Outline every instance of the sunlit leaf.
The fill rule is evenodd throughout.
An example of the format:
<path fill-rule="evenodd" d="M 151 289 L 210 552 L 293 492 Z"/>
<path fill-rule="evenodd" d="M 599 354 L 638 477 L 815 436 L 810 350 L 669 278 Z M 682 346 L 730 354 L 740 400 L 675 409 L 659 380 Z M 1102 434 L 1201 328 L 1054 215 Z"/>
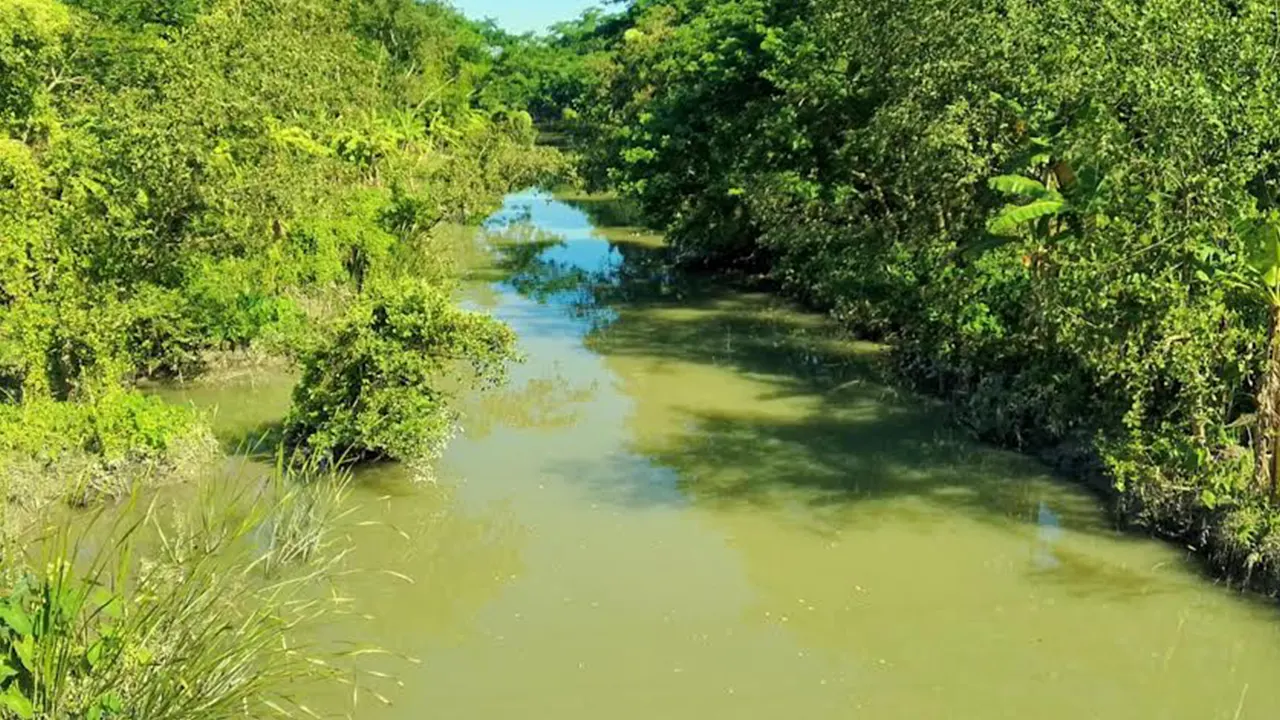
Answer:
<path fill-rule="evenodd" d="M 1039 200 L 1061 198 L 1057 193 L 1049 189 L 1041 182 L 1019 175 L 1004 175 L 991 178 L 988 183 L 989 187 L 998 192 L 1008 195 Z"/>
<path fill-rule="evenodd" d="M 0 622 L 2 622 L 19 635 L 25 636 L 32 634 L 33 629 L 32 621 L 29 615 L 21 608 L 11 604 L 0 604 Z"/>
<path fill-rule="evenodd" d="M 24 719 L 34 717 L 35 709 L 33 704 L 30 699 L 23 695 L 21 690 L 15 685 L 11 685 L 5 693 L 0 695 L 0 706 L 8 710 L 20 718 Z"/>
<path fill-rule="evenodd" d="M 12 646 L 15 653 L 25 669 L 29 671 L 35 671 L 35 644 L 34 639 L 31 635 L 26 635 L 16 642 Z"/>
<path fill-rule="evenodd" d="M 1062 212 L 1067 204 L 1062 200 L 1046 199 L 1019 206 L 1008 206 L 998 215 L 988 222 L 987 229 L 992 235 L 1005 236 L 1015 234 L 1024 226 L 1039 219 L 1056 215 Z"/>

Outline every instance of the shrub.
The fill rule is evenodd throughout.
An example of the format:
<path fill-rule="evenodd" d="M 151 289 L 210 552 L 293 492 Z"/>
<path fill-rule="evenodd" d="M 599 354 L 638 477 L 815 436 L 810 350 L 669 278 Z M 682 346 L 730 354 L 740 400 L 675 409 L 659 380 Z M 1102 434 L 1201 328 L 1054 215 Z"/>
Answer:
<path fill-rule="evenodd" d="M 114 390 L 84 402 L 64 402 L 36 399 L 18 404 L 0 403 L 0 485 L 7 501 L 28 514 L 58 499 L 80 505 L 101 496 L 125 496 L 140 483 L 154 484 L 188 478 L 206 468 L 218 449 L 202 417 L 191 409 L 173 405 L 135 391 Z"/>
<path fill-rule="evenodd" d="M 335 461 L 387 458 L 418 461 L 436 459 L 455 430 L 456 416 L 449 403 L 459 389 L 474 385 L 491 385 L 503 379 L 506 365 L 514 356 L 514 335 L 508 327 L 488 317 L 455 308 L 447 291 L 409 279 L 375 285 L 339 320 L 324 341 L 302 355 L 303 371 L 285 427 L 287 442 L 308 452 Z"/>

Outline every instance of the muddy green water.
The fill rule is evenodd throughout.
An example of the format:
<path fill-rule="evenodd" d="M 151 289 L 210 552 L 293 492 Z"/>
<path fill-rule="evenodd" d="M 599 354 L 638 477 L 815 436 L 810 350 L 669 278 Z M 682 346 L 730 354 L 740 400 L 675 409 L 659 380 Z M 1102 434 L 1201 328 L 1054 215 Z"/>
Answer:
<path fill-rule="evenodd" d="M 396 680 L 364 680 L 355 716 L 398 720 L 810 718 L 1262 719 L 1280 714 L 1280 618 L 1271 605 L 1255 603 L 1207 581 L 1178 548 L 1115 533 L 1095 501 L 1027 458 L 972 444 L 948 426 L 936 405 L 888 390 L 871 379 L 878 348 L 840 340 L 827 323 L 766 296 L 720 292 L 681 283 L 655 269 L 653 238 L 626 226 L 627 217 L 607 201 L 515 194 L 475 240 L 492 259 L 467 286 L 467 301 L 513 325 L 527 357 L 504 392 L 469 402 L 466 434 L 454 443 L 431 484 L 414 483 L 400 467 L 364 471 L 356 494 L 351 565 L 368 571 L 345 579 L 341 589 L 367 615 L 325 629 L 416 659 L 363 658 L 360 668 L 394 673 Z M 219 428 L 230 445 L 284 414 L 290 379 L 267 374 L 179 395 L 217 411 Z M 319 712 L 348 713 L 351 690 L 305 689 L 307 702 Z"/>

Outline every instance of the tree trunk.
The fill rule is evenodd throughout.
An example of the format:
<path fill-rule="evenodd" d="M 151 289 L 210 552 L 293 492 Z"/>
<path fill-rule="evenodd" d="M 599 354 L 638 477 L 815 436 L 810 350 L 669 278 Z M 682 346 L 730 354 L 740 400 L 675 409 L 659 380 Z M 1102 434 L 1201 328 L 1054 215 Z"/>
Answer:
<path fill-rule="evenodd" d="M 1280 435 L 1280 306 L 1273 306 L 1270 311 L 1267 345 L 1267 358 L 1257 403 L 1257 428 L 1255 477 L 1258 490 L 1275 499 L 1280 481 Z"/>

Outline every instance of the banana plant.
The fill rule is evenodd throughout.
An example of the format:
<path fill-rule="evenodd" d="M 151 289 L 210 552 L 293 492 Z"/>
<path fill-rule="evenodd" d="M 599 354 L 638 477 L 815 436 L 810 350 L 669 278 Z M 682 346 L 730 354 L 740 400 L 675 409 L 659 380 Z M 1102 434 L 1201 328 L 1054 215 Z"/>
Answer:
<path fill-rule="evenodd" d="M 1065 233 L 1079 236 L 1108 222 L 1107 211 L 1113 200 L 1113 179 L 1100 169 L 1104 165 L 1098 158 L 1077 156 L 1067 148 L 1065 137 L 1069 127 L 1094 122 L 1104 112 L 1094 102 L 1086 101 L 1064 116 L 1038 117 L 1016 100 L 993 93 L 993 100 L 1014 118 L 1014 131 L 1021 146 L 1006 167 L 1014 172 L 991 178 L 988 182 L 989 189 L 1007 198 L 1007 204 L 987 222 L 988 237 L 980 246 L 984 250 L 1002 246 L 1024 236 L 1024 232 L 1029 229 L 1038 246 L 1025 260 L 1031 266 L 1043 255 L 1047 245 Z"/>
<path fill-rule="evenodd" d="M 972 248 L 982 252 L 1007 245 L 1026 236 L 1028 231 L 1036 246 L 1023 257 L 1024 265 L 1036 272 L 1040 272 L 1049 245 L 1059 241 L 1066 235 L 1080 236 L 1092 228 L 1105 226 L 1108 221 L 1105 210 L 1110 198 L 1110 183 L 1103 174 L 1089 167 L 1077 175 L 1066 162 L 1050 163 L 1045 159 L 1044 181 L 1015 173 L 991 178 L 988 183 L 990 189 L 1009 199 L 1004 207 L 986 223 L 987 237 Z"/>
<path fill-rule="evenodd" d="M 1243 219 L 1237 222 L 1235 228 L 1249 250 L 1249 270 L 1241 284 L 1268 307 L 1267 355 L 1261 384 L 1256 397 L 1255 479 L 1259 489 L 1267 489 L 1274 499 L 1280 486 L 1280 212 L 1273 210 L 1259 216 Z"/>
<path fill-rule="evenodd" d="M 990 179 L 989 184 L 990 189 L 1022 202 L 1007 204 L 987 225 L 988 232 L 997 237 L 1012 238 L 1020 236 L 1022 228 L 1033 225 L 1036 236 L 1048 238 L 1051 234 L 1050 222 L 1071 210 L 1071 204 L 1060 192 L 1035 179 L 1019 175 L 1003 175 Z"/>
<path fill-rule="evenodd" d="M 1066 161 L 1061 161 L 1052 165 L 1046 173 L 1046 180 L 1042 181 L 1021 175 L 1002 175 L 990 179 L 988 184 L 991 189 L 1011 199 L 999 213 L 988 221 L 987 229 L 993 236 L 1011 238 L 1019 236 L 1023 227 L 1032 226 L 1036 235 L 1045 238 L 1056 235 L 1069 228 L 1081 233 L 1090 224 L 1101 226 L 1108 222 L 1105 211 L 1111 197 L 1111 182 L 1105 174 L 1093 167 L 1086 167 L 1077 174 Z M 1060 221 L 1056 229 L 1051 224 L 1055 220 Z"/>

